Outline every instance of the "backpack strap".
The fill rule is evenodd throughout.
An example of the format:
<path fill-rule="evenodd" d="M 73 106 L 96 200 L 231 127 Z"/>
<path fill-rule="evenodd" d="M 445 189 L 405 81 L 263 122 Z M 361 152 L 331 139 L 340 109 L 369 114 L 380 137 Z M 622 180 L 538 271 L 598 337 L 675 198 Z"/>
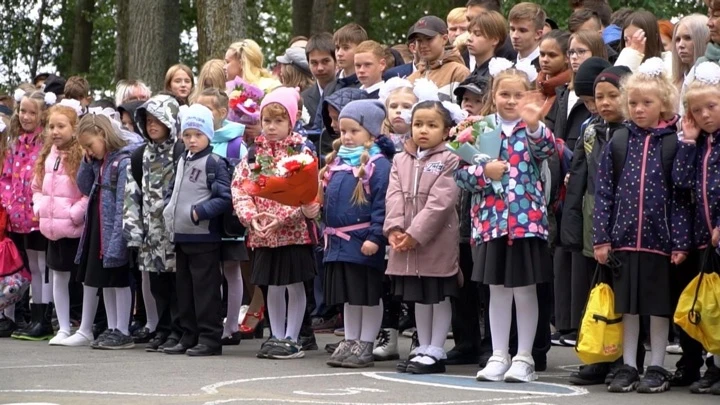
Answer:
<path fill-rule="evenodd" d="M 147 144 L 143 144 L 135 150 L 132 153 L 130 157 L 131 170 L 131 174 L 133 178 L 140 188 L 142 188 L 142 184 L 143 172 L 142 168 L 143 156 L 146 145 Z"/>
<path fill-rule="evenodd" d="M 231 166 L 226 158 L 213 153 L 211 153 L 208 158 L 206 164 L 206 178 L 208 190 L 212 190 L 212 186 L 216 179 L 216 175 L 218 166 L 218 162 L 223 160 L 229 168 Z"/>
<path fill-rule="evenodd" d="M 117 184 L 119 176 L 119 165 L 122 160 L 129 159 L 131 158 L 131 153 L 126 151 L 122 151 L 110 164 L 110 180 L 109 185 L 101 185 L 101 189 L 109 190 L 115 193 L 117 189 Z"/>
<path fill-rule="evenodd" d="M 172 153 L 173 163 L 176 166 L 185 149 L 184 143 L 181 141 L 176 141 L 173 147 Z"/>
<path fill-rule="evenodd" d="M 666 185 L 670 185 L 673 184 L 672 179 L 672 172 L 674 161 L 676 156 L 678 139 L 676 134 L 670 134 L 663 137 L 661 147 L 661 153 L 662 165 L 666 180 Z"/>
<path fill-rule="evenodd" d="M 610 143 L 612 154 L 613 176 L 614 184 L 616 188 L 621 175 L 627 158 L 627 154 L 629 138 L 629 128 L 623 127 L 613 133 Z"/>

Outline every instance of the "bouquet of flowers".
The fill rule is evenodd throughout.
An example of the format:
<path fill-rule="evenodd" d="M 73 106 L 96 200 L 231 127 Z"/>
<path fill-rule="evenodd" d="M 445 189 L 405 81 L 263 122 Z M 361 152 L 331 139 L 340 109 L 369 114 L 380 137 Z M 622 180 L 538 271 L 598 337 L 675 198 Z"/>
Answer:
<path fill-rule="evenodd" d="M 306 152 L 297 152 L 289 147 L 288 156 L 276 160 L 271 155 L 258 155 L 255 162 L 251 167 L 251 177 L 242 182 L 242 186 L 249 195 L 268 199 L 290 206 L 300 206 L 313 202 L 316 198 L 318 191 L 318 177 L 319 171 L 317 158 Z"/>
<path fill-rule="evenodd" d="M 499 158 L 502 143 L 501 132 L 501 127 L 497 125 L 492 116 L 488 117 L 479 117 L 475 116 L 467 119 L 459 124 L 451 133 L 452 140 L 446 144 L 447 149 L 454 153 L 467 163 L 474 165 L 478 165 Z M 501 196 L 504 194 L 502 182 L 493 180 L 492 185 L 493 189 L 497 195 Z"/>
<path fill-rule="evenodd" d="M 260 118 L 260 103 L 265 94 L 262 90 L 257 87 L 246 82 L 238 76 L 234 80 L 226 82 L 226 86 L 229 99 L 229 106 L 228 119 L 233 122 L 244 124 L 257 124 Z"/>

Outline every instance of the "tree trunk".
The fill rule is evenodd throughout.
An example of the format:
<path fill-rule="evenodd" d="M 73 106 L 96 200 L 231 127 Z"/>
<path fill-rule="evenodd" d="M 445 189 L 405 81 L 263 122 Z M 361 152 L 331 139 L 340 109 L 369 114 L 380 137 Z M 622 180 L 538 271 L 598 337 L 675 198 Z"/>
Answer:
<path fill-rule="evenodd" d="M 313 0 L 311 32 L 312 35 L 324 32 L 334 32 L 334 19 L 335 9 L 337 4 L 337 0 Z"/>
<path fill-rule="evenodd" d="M 128 61 L 129 57 L 128 52 L 129 11 L 129 0 L 117 0 L 117 19 L 115 61 L 115 70 L 114 81 L 117 82 L 128 78 Z"/>
<path fill-rule="evenodd" d="M 159 2 L 164 3 L 165 10 L 163 16 L 166 23 L 165 26 L 163 43 L 165 54 L 165 63 L 166 69 L 175 64 L 180 63 L 180 43 L 181 25 L 180 2 L 179 0 L 162 0 Z"/>
<path fill-rule="evenodd" d="M 370 0 L 353 0 L 353 7 L 352 11 L 353 21 L 363 27 L 367 30 L 370 25 Z"/>
<path fill-rule="evenodd" d="M 222 59 L 230 44 L 245 37 L 246 30 L 245 23 L 246 0 L 197 0 L 196 6 L 197 10 L 198 54 L 198 66 L 201 67 L 207 61 L 214 58 Z"/>
<path fill-rule="evenodd" d="M 95 0 L 77 0 L 75 6 L 75 26 L 73 40 L 72 55 L 70 71 L 70 75 L 89 72 L 91 60 L 92 34 L 93 32 L 93 17 L 95 6 Z"/>
<path fill-rule="evenodd" d="M 38 20 L 35 29 L 34 33 L 33 54 L 32 61 L 30 69 L 30 77 L 36 77 L 38 65 L 40 64 L 41 54 L 43 42 L 42 37 L 44 22 L 44 18 L 47 12 L 47 0 L 42 0 L 40 6 L 38 13 Z"/>
<path fill-rule="evenodd" d="M 292 36 L 310 36 L 311 30 L 312 17 L 311 13 L 313 12 L 313 0 L 292 0 Z"/>

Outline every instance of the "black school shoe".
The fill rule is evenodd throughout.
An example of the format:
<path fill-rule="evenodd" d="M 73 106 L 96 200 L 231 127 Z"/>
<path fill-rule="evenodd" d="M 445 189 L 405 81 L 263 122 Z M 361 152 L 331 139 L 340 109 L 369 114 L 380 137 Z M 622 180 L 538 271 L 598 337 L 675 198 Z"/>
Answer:
<path fill-rule="evenodd" d="M 669 380 L 672 387 L 685 387 L 690 386 L 701 379 L 701 374 L 699 369 L 695 368 L 691 369 L 684 366 L 679 366 Z"/>
<path fill-rule="evenodd" d="M 98 343 L 97 349 L 106 350 L 117 350 L 130 349 L 134 348 L 135 344 L 132 337 L 128 335 L 124 335 L 121 331 L 116 329 L 110 334 L 102 341 Z"/>
<path fill-rule="evenodd" d="M 100 348 L 99 347 L 100 343 L 101 343 L 109 337 L 114 331 L 115 330 L 110 329 L 106 329 L 106 330 L 99 334 L 96 339 L 91 342 L 90 347 L 94 349 Z"/>
<path fill-rule="evenodd" d="M 457 365 L 476 364 L 479 360 L 479 356 L 477 350 L 470 348 L 466 348 L 455 346 L 454 348 L 447 352 L 447 358 L 444 362 L 448 365 Z"/>
<path fill-rule="evenodd" d="M 216 348 L 212 348 L 204 344 L 199 344 L 194 347 L 187 349 L 185 354 L 192 357 L 213 356 L 222 355 L 222 345 Z"/>
<path fill-rule="evenodd" d="M 423 355 L 424 357 L 428 357 L 435 361 L 434 363 L 427 365 L 429 364 L 418 363 L 420 362 L 409 361 L 406 371 L 407 373 L 416 374 L 430 374 L 445 373 L 446 371 L 445 362 L 432 356 L 427 355 Z"/>
<path fill-rule="evenodd" d="M 0 338 L 5 338 L 10 337 L 17 328 L 17 326 L 15 322 L 8 318 L 2 318 L 4 319 L 0 319 Z"/>
<path fill-rule="evenodd" d="M 220 342 L 222 346 L 226 346 L 239 345 L 241 341 L 241 334 L 239 331 L 233 333 L 229 336 L 225 337 L 222 338 Z"/>
<path fill-rule="evenodd" d="M 133 342 L 137 344 L 142 344 L 150 342 L 155 336 L 157 332 L 151 332 L 147 327 L 143 327 L 136 330 L 132 333 Z"/>
<path fill-rule="evenodd" d="M 623 393 L 630 392 L 636 389 L 640 380 L 638 370 L 628 365 L 622 365 L 616 372 L 612 381 L 608 387 L 608 392 Z"/>
<path fill-rule="evenodd" d="M 658 366 L 649 366 L 647 369 L 643 377 L 637 387 L 637 393 L 657 393 L 664 392 L 670 389 L 670 380 L 673 375 L 663 368 Z"/>
<path fill-rule="evenodd" d="M 158 352 L 163 350 L 159 348 L 168 340 L 167 337 L 164 333 L 156 333 L 155 335 L 148 343 L 145 347 L 145 352 Z"/>
<path fill-rule="evenodd" d="M 710 366 L 707 370 L 702 378 L 695 382 L 690 385 L 690 392 L 698 394 L 702 394 L 709 393 L 713 386 L 720 383 L 720 369 L 716 366 Z"/>
<path fill-rule="evenodd" d="M 314 333 L 315 332 L 313 332 L 306 336 L 300 336 L 299 338 L 299 342 L 302 347 L 303 352 L 304 351 L 309 351 L 318 350 L 318 347 L 316 337 Z"/>
<path fill-rule="evenodd" d="M 584 386 L 604 384 L 607 376 L 610 370 L 610 363 L 597 363 L 583 366 L 576 372 L 574 372 L 570 375 L 569 382 L 574 385 Z"/>

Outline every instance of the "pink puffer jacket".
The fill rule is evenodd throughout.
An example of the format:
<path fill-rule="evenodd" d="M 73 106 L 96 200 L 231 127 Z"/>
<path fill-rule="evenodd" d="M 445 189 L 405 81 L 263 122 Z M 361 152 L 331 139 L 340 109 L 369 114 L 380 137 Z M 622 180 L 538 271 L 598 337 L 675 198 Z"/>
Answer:
<path fill-rule="evenodd" d="M 36 160 L 42 148 L 42 127 L 38 127 L 33 133 L 21 133 L 18 138 L 5 153 L 5 158 L 0 179 L 0 201 L 2 205 L 8 212 L 11 232 L 26 234 L 38 230 L 38 220 L 34 213 L 32 202 L 32 192 L 31 188 Z"/>
<path fill-rule="evenodd" d="M 43 235 L 51 240 L 58 240 L 64 238 L 80 238 L 83 229 L 85 213 L 87 208 L 88 200 L 79 190 L 74 180 L 65 172 L 65 158 L 66 152 L 60 151 L 54 145 L 44 163 L 45 173 L 41 184 L 39 178 L 35 178 L 32 186 L 35 215 L 39 218 L 40 230 Z"/>

